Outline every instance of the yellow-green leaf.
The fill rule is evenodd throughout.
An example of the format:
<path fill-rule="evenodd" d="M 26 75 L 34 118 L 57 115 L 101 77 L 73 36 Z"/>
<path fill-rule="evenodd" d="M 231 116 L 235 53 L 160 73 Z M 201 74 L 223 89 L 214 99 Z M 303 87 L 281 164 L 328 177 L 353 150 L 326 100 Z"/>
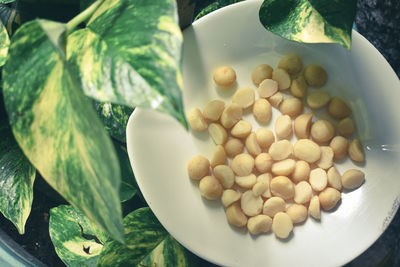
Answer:
<path fill-rule="evenodd" d="M 83 212 L 88 218 L 104 229 L 115 239 L 122 241 L 123 237 L 122 212 L 119 198 L 120 172 L 118 162 L 112 142 L 103 127 L 88 99 L 84 96 L 76 76 L 65 59 L 63 45 L 64 24 L 43 20 L 36 20 L 25 24 L 19 28 L 13 37 L 9 52 L 9 59 L 3 69 L 3 92 L 6 108 L 15 138 L 27 157 L 51 186 L 76 208 Z"/>
<path fill-rule="evenodd" d="M 6 61 L 9 47 L 10 43 L 10 41 L 7 30 L 1 22 L 0 23 L 0 67 L 4 65 Z"/>
<path fill-rule="evenodd" d="M 351 44 L 351 32 L 356 10 L 357 0 L 265 0 L 262 5 L 259 11 L 259 19 L 266 29 L 282 37 L 299 42 L 312 43 L 338 43 L 350 50 Z"/>

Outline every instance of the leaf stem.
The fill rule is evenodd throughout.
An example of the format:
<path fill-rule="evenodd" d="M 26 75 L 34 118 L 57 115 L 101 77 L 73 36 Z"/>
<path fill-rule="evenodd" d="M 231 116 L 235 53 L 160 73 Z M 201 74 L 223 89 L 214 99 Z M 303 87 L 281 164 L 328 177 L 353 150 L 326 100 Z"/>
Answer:
<path fill-rule="evenodd" d="M 69 21 L 66 25 L 66 31 L 67 35 L 80 24 L 90 18 L 100 5 L 101 4 L 105 1 L 103 0 L 98 0 L 95 2 L 82 12 L 80 13 Z"/>

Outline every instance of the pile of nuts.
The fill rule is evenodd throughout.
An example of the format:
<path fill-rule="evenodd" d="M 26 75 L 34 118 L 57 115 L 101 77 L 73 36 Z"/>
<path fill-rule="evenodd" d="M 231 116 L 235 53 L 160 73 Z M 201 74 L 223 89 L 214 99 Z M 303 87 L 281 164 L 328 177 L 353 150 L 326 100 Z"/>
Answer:
<path fill-rule="evenodd" d="M 341 175 L 334 165 L 334 161 L 342 160 L 347 154 L 354 161 L 360 163 L 366 161 L 360 140 L 356 138 L 350 142 L 346 139 L 355 133 L 355 125 L 350 116 L 353 110 L 339 97 L 331 97 L 328 92 L 319 89 L 307 95 L 308 87 L 320 88 L 326 84 L 328 73 L 319 65 L 310 64 L 303 69 L 302 60 L 296 55 L 288 55 L 282 58 L 275 70 L 267 64 L 258 65 L 253 71 L 251 76 L 253 83 L 257 86 L 258 100 L 254 88 L 240 88 L 233 94 L 232 103 L 228 104 L 221 100 L 211 100 L 203 109 L 193 108 L 186 115 L 191 128 L 196 131 L 207 131 L 216 145 L 211 161 L 200 155 L 195 156 L 188 163 L 187 168 L 190 179 L 199 180 L 199 189 L 202 196 L 210 200 L 220 199 L 226 210 L 226 216 L 229 223 L 238 227 L 247 227 L 250 233 L 254 235 L 271 231 L 278 237 L 284 239 L 290 235 L 294 225 L 305 221 L 309 215 L 317 220 L 321 218 L 321 210 L 332 210 L 341 198 L 341 189 L 353 190 L 362 185 L 365 179 L 364 172 L 353 168 Z M 213 79 L 218 86 L 229 89 L 236 81 L 236 73 L 230 66 L 222 66 L 214 72 Z M 272 106 L 279 109 L 282 114 L 275 120 L 274 131 L 262 127 L 254 131 L 251 123 L 242 119 L 244 110 L 251 109 L 255 119 L 261 123 L 269 123 L 272 113 Z M 317 119 L 313 122 L 313 113 L 303 113 L 303 99 L 311 109 L 320 109 L 327 106 L 327 111 L 333 120 L 337 120 L 337 128 L 329 120 Z M 294 133 L 298 139 L 294 145 L 289 141 Z M 282 90 L 290 91 L 291 96 L 285 98 Z"/>

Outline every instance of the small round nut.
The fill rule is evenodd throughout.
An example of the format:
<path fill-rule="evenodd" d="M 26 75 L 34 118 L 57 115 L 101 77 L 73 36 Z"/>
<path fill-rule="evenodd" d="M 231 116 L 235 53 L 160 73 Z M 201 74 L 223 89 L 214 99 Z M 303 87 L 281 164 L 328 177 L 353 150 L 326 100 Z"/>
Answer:
<path fill-rule="evenodd" d="M 215 200 L 221 197 L 222 195 L 223 190 L 222 186 L 217 179 L 213 176 L 206 176 L 200 180 L 199 186 L 200 192 L 202 196 L 209 200 Z"/>
<path fill-rule="evenodd" d="M 346 189 L 354 189 L 362 185 L 363 182 L 364 184 L 365 179 L 365 175 L 362 171 L 354 169 L 352 169 L 347 171 L 342 175 L 342 179 L 341 179 L 343 187 Z"/>
<path fill-rule="evenodd" d="M 235 124 L 231 130 L 231 135 L 238 138 L 244 138 L 248 136 L 251 133 L 252 129 L 252 124 L 249 122 L 247 121 L 241 120 Z"/>
<path fill-rule="evenodd" d="M 323 169 L 326 170 L 333 166 L 333 161 L 334 153 L 331 147 L 327 146 L 321 146 L 320 148 L 321 152 L 321 156 L 319 160 L 316 163 L 318 167 Z"/>
<path fill-rule="evenodd" d="M 227 140 L 228 136 L 228 134 L 224 127 L 217 123 L 212 123 L 208 126 L 208 130 L 209 134 L 213 140 L 216 145 L 220 145 L 224 144 Z"/>
<path fill-rule="evenodd" d="M 231 168 L 234 172 L 235 173 L 240 176 L 245 176 L 251 174 L 252 171 L 254 167 L 254 160 L 252 156 L 246 153 L 241 153 L 243 154 L 236 155 L 233 159 L 230 166 Z"/>
<path fill-rule="evenodd" d="M 271 192 L 274 196 L 278 196 L 284 199 L 289 199 L 293 198 L 295 193 L 294 186 L 292 182 L 288 177 L 282 176 L 277 176 L 272 179 L 270 183 L 270 188 Z"/>
<path fill-rule="evenodd" d="M 292 231 L 293 227 L 293 223 L 292 220 L 288 214 L 283 212 L 279 212 L 273 217 L 272 229 L 274 233 L 277 237 L 282 239 L 286 239 Z"/>
<path fill-rule="evenodd" d="M 248 137 L 247 137 L 245 141 L 245 145 L 247 150 L 251 155 L 255 156 L 259 155 L 262 151 L 257 141 L 256 135 L 253 131 L 252 133 L 250 133 Z"/>
<path fill-rule="evenodd" d="M 266 64 L 260 64 L 253 69 L 251 76 L 253 83 L 258 86 L 260 83 L 266 79 L 271 79 L 272 77 L 273 68 L 270 65 Z"/>
<path fill-rule="evenodd" d="M 235 202 L 226 209 L 226 216 L 229 223 L 233 225 L 238 227 L 242 227 L 246 225 L 248 220 L 246 215 L 245 215 L 240 207 L 240 204 L 237 202 Z"/>
<path fill-rule="evenodd" d="M 290 87 L 290 91 L 294 97 L 302 98 L 306 96 L 307 92 L 307 88 L 308 86 L 306 81 L 303 75 L 300 75 L 294 79 Z"/>
<path fill-rule="evenodd" d="M 233 185 L 235 181 L 235 176 L 232 170 L 229 166 L 225 165 L 217 165 L 219 166 L 214 167 L 213 172 L 214 176 L 217 178 L 224 188 L 231 188 Z"/>
<path fill-rule="evenodd" d="M 272 167 L 273 161 L 272 157 L 267 153 L 260 153 L 255 159 L 255 168 L 261 173 L 263 173 L 270 172 Z"/>
<path fill-rule="evenodd" d="M 312 113 L 305 113 L 300 115 L 295 119 L 294 124 L 294 129 L 296 136 L 300 139 L 308 139 L 310 135 L 311 126 L 312 122 L 312 117 L 313 117 Z"/>
<path fill-rule="evenodd" d="M 261 197 L 262 196 L 255 196 L 251 190 L 248 190 L 242 194 L 240 202 L 242 210 L 246 216 L 254 216 L 260 214 L 263 208 L 263 201 Z"/>
<path fill-rule="evenodd" d="M 221 115 L 220 121 L 223 126 L 227 129 L 231 128 L 233 126 L 239 121 L 241 120 L 243 113 L 243 109 L 239 105 L 235 103 L 232 103 L 225 107 L 225 108 Z"/>
<path fill-rule="evenodd" d="M 338 119 L 342 119 L 351 115 L 352 112 L 348 105 L 341 99 L 337 97 L 333 97 L 330 102 L 328 106 L 328 113 L 334 118 Z"/>
<path fill-rule="evenodd" d="M 314 191 L 321 191 L 325 189 L 327 185 L 328 180 L 327 179 L 327 175 L 326 171 L 320 168 L 316 168 L 316 169 L 311 170 L 309 180 L 309 182 Z"/>
<path fill-rule="evenodd" d="M 274 68 L 272 75 L 272 79 L 276 81 L 278 84 L 278 89 L 280 90 L 284 90 L 289 88 L 291 83 L 291 79 L 289 74 L 288 74 L 286 70 L 280 68 L 276 68 L 275 70 Z"/>
<path fill-rule="evenodd" d="M 227 156 L 232 158 L 239 154 L 243 152 L 244 146 L 244 145 L 242 141 L 236 138 L 231 138 L 226 142 L 224 146 Z"/>
<path fill-rule="evenodd" d="M 257 183 L 261 183 L 260 182 L 267 184 L 268 187 L 267 188 L 262 194 L 261 196 L 265 198 L 269 198 L 273 195 L 271 195 L 270 186 L 270 182 L 272 179 L 272 177 L 270 173 L 266 173 L 259 175 L 257 178 Z M 254 190 L 254 186 L 253 189 L 253 193 L 255 193 Z"/>
<path fill-rule="evenodd" d="M 257 141 L 260 147 L 265 150 L 269 149 L 270 145 L 275 142 L 275 137 L 272 131 L 268 129 L 264 128 L 260 128 L 255 131 L 256 135 Z"/>
<path fill-rule="evenodd" d="M 321 218 L 320 207 L 320 201 L 318 196 L 313 196 L 310 201 L 308 211 L 311 217 L 318 220 Z"/>
<path fill-rule="evenodd" d="M 287 158 L 293 154 L 293 147 L 291 143 L 287 140 L 284 139 L 273 143 L 270 147 L 268 151 L 269 155 L 274 159 L 272 160 L 282 160 Z"/>
<path fill-rule="evenodd" d="M 259 122 L 266 123 L 271 119 L 272 112 L 272 108 L 270 104 L 266 99 L 261 98 L 256 100 L 253 106 L 253 112 L 254 116 Z"/>
<path fill-rule="evenodd" d="M 292 75 L 296 74 L 300 72 L 303 66 L 302 59 L 301 61 L 300 57 L 294 54 L 290 54 L 285 56 L 280 60 L 278 64 L 278 68 L 280 68 L 286 70 L 288 74 Z"/>
<path fill-rule="evenodd" d="M 248 108 L 254 104 L 255 98 L 255 93 L 253 89 L 251 88 L 239 88 L 232 97 L 232 103 L 236 103 L 237 104 L 243 109 L 244 109 Z"/>
<path fill-rule="evenodd" d="M 249 232 L 253 235 L 257 235 L 262 233 L 266 233 L 270 231 L 272 226 L 272 220 L 269 216 L 261 214 L 257 215 L 248 219 L 247 225 Z"/>
<path fill-rule="evenodd" d="M 213 78 L 215 83 L 219 86 L 224 88 L 228 88 L 232 86 L 235 83 L 236 79 L 236 74 L 232 67 L 226 66 L 221 66 L 214 71 Z"/>
<path fill-rule="evenodd" d="M 350 144 L 348 150 L 349 157 L 354 161 L 359 162 L 361 163 L 365 161 L 365 157 L 363 148 L 359 139 L 353 139 Z"/>
<path fill-rule="evenodd" d="M 304 181 L 308 180 L 311 169 L 309 164 L 306 161 L 300 160 L 296 162 L 295 168 L 292 174 L 292 180 L 296 183 L 301 182 L 299 181 Z"/>
<path fill-rule="evenodd" d="M 221 197 L 221 201 L 224 206 L 227 207 L 229 206 L 240 199 L 241 197 L 241 193 L 236 191 L 232 189 L 226 189 L 228 190 L 224 190 L 223 193 Z"/>
<path fill-rule="evenodd" d="M 259 86 L 257 90 L 258 93 L 260 98 L 268 98 L 272 96 L 276 93 L 278 92 L 278 83 L 275 81 L 271 79 L 264 79 L 259 85 Z"/>
<path fill-rule="evenodd" d="M 281 115 L 276 119 L 275 124 L 275 132 L 278 138 L 281 139 L 286 139 L 291 137 L 293 130 L 292 121 L 289 115 Z"/>
<path fill-rule="evenodd" d="M 307 182 L 305 181 L 301 181 L 295 186 L 295 190 L 294 201 L 299 204 L 304 204 L 310 201 L 312 197 L 312 189 L 311 185 Z"/>
<path fill-rule="evenodd" d="M 246 189 L 250 189 L 255 185 L 257 181 L 257 177 L 252 173 L 251 174 L 244 176 L 236 176 L 235 179 L 235 183 L 239 186 Z"/>
<path fill-rule="evenodd" d="M 320 206 L 321 204 L 322 209 L 327 211 L 333 209 L 337 204 L 341 198 L 341 193 L 337 190 L 333 188 L 328 187 L 319 194 Z"/>
<path fill-rule="evenodd" d="M 212 100 L 204 107 L 203 112 L 204 117 L 208 120 L 213 121 L 218 121 L 225 107 L 225 105 L 224 101 L 220 100 Z"/>
<path fill-rule="evenodd" d="M 321 90 L 320 90 L 310 93 L 307 97 L 307 103 L 310 108 L 314 109 L 318 109 L 323 107 L 329 103 L 330 97 L 329 93 Z"/>
<path fill-rule="evenodd" d="M 336 189 L 340 191 L 342 189 L 342 185 L 341 178 L 342 177 L 339 172 L 335 167 L 332 167 L 327 171 L 328 185 L 331 187 Z"/>
<path fill-rule="evenodd" d="M 349 117 L 347 117 L 338 122 L 338 132 L 343 136 L 348 137 L 352 136 L 355 131 L 355 126 L 353 120 Z"/>
<path fill-rule="evenodd" d="M 288 176 L 294 171 L 296 163 L 296 161 L 292 159 L 287 159 L 273 163 L 271 170 L 274 175 L 281 176 Z"/>
<path fill-rule="evenodd" d="M 306 66 L 304 70 L 304 76 L 308 84 L 309 85 L 315 87 L 322 87 L 326 82 L 328 77 L 327 73 L 324 68 L 318 65 L 314 64 L 309 64 L 311 65 Z"/>
<path fill-rule="evenodd" d="M 311 129 L 311 135 L 314 141 L 318 142 L 319 143 L 329 142 L 334 136 L 335 132 L 333 125 L 329 121 L 325 120 L 317 120 L 316 122 L 312 124 Z"/>
<path fill-rule="evenodd" d="M 295 143 L 294 148 L 294 156 L 299 159 L 302 160 L 306 161 L 309 163 L 313 163 L 320 159 L 321 153 L 320 147 L 314 142 L 308 139 L 300 139 Z"/>
<path fill-rule="evenodd" d="M 283 99 L 283 95 L 279 92 L 276 92 L 275 94 L 268 98 L 268 100 L 272 106 L 277 107 L 278 107 L 280 103 L 281 103 Z"/>
<path fill-rule="evenodd" d="M 213 156 L 211 160 L 211 167 L 213 168 L 219 165 L 223 165 L 227 163 L 226 162 L 227 159 L 225 151 L 222 145 L 217 145 L 214 150 Z"/>
<path fill-rule="evenodd" d="M 285 211 L 286 204 L 284 200 L 280 197 L 272 197 L 268 199 L 267 199 L 264 204 L 263 207 L 263 214 L 264 214 L 272 218 L 274 217 L 276 213 L 280 212 Z"/>
<path fill-rule="evenodd" d="M 201 109 L 196 108 L 192 108 L 188 113 L 187 115 L 187 119 L 190 126 L 193 130 L 198 131 L 203 131 L 207 129 L 207 123 L 203 115 L 200 110 Z"/>
<path fill-rule="evenodd" d="M 279 107 L 282 114 L 288 115 L 293 118 L 294 118 L 300 114 L 302 114 L 301 113 L 303 109 L 303 105 L 301 100 L 295 97 L 290 97 L 285 99 L 281 102 L 281 103 Z"/>
<path fill-rule="evenodd" d="M 292 220 L 293 224 L 297 224 L 303 222 L 307 219 L 307 209 L 304 205 L 296 204 L 296 203 L 291 205 L 287 208 L 286 212 Z"/>
<path fill-rule="evenodd" d="M 208 159 L 200 155 L 198 155 L 189 160 L 187 167 L 188 173 L 190 178 L 194 180 L 199 180 L 208 175 L 210 171 L 210 163 Z"/>
<path fill-rule="evenodd" d="M 331 141 L 329 146 L 331 147 L 334 153 L 334 159 L 337 160 L 341 159 L 347 155 L 348 147 L 349 144 L 348 143 L 347 139 L 341 136 L 335 136 Z"/>

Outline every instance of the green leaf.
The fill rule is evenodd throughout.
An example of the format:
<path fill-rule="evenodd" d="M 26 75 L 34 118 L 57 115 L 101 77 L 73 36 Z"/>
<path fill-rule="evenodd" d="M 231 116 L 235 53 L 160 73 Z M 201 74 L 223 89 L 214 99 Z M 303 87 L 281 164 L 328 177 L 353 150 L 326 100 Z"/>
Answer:
<path fill-rule="evenodd" d="M 203 266 L 196 263 L 201 261 L 199 258 L 188 251 L 176 241 L 173 238 L 162 226 L 148 207 L 138 209 L 127 215 L 124 219 L 126 245 L 117 242 L 112 240 L 107 241 L 100 255 L 98 266 L 134 266 L 139 264 L 141 266 L 192 266 L 196 265 Z"/>
<path fill-rule="evenodd" d="M 85 216 L 80 212 L 76 210 L 71 206 L 62 205 L 50 210 L 49 231 L 52 242 L 55 248 L 56 253 L 65 264 L 70 267 L 91 266 L 96 266 L 98 258 L 108 236 L 103 232 Z"/>
<path fill-rule="evenodd" d="M 0 67 L 4 65 L 6 61 L 10 44 L 10 40 L 8 35 L 7 30 L 1 22 L 0 23 Z"/>
<path fill-rule="evenodd" d="M 259 17 L 262 24 L 271 32 L 287 39 L 299 42 L 312 43 L 338 43 L 350 50 L 351 44 L 351 36 L 352 26 L 355 16 L 357 0 L 351 0 L 265 0 L 262 5 L 259 11 Z"/>
<path fill-rule="evenodd" d="M 118 193 L 120 184 L 120 172 L 117 159 L 113 145 L 96 114 L 89 101 L 83 94 L 74 74 L 65 59 L 62 47 L 65 24 L 42 20 L 35 20 L 20 27 L 13 37 L 9 53 L 9 59 L 3 69 L 3 92 L 6 108 L 15 138 L 30 161 L 53 188 L 76 208 L 80 209 L 89 218 L 108 232 L 113 238 L 123 241 L 122 212 Z"/>
<path fill-rule="evenodd" d="M 126 143 L 126 127 L 130 116 L 133 111 L 133 109 L 127 106 L 110 103 L 111 102 L 101 103 L 94 100 L 94 106 L 97 111 L 97 113 L 103 123 L 105 128 L 110 135 L 114 138 L 121 142 Z"/>
<path fill-rule="evenodd" d="M 119 193 L 121 202 L 127 201 L 133 197 L 136 193 L 140 192 L 133 173 L 127 152 L 126 147 L 127 146 L 114 141 L 114 146 L 116 151 L 120 166 L 121 172 L 121 184 Z"/>
<path fill-rule="evenodd" d="M 6 4 L 14 2 L 16 0 L 0 0 L 0 4 Z"/>
<path fill-rule="evenodd" d="M 10 220 L 16 227 L 20 234 L 24 234 L 26 221 L 30 214 L 33 197 L 33 186 L 36 174 L 36 170 L 29 162 L 26 158 L 16 142 L 9 127 L 7 121 L 0 121 L 0 210 L 6 218 Z"/>
<path fill-rule="evenodd" d="M 85 94 L 101 102 L 110 102 L 135 107 L 153 108 L 171 115 L 179 121 L 187 128 L 187 123 L 184 116 L 182 100 L 181 52 L 182 44 L 182 34 L 178 24 L 176 0 L 105 0 L 92 16 L 85 29 L 78 30 L 68 37 L 67 53 L 69 60 L 73 62 L 81 77 L 81 81 Z"/>
<path fill-rule="evenodd" d="M 89 7 L 90 5 L 96 1 L 97 0 L 80 0 L 80 10 L 82 11 Z"/>
<path fill-rule="evenodd" d="M 243 1 L 244 0 L 215 0 L 215 1 L 207 6 L 198 13 L 195 18 L 194 21 L 212 12 L 221 8 L 229 5 L 232 4 Z"/>

